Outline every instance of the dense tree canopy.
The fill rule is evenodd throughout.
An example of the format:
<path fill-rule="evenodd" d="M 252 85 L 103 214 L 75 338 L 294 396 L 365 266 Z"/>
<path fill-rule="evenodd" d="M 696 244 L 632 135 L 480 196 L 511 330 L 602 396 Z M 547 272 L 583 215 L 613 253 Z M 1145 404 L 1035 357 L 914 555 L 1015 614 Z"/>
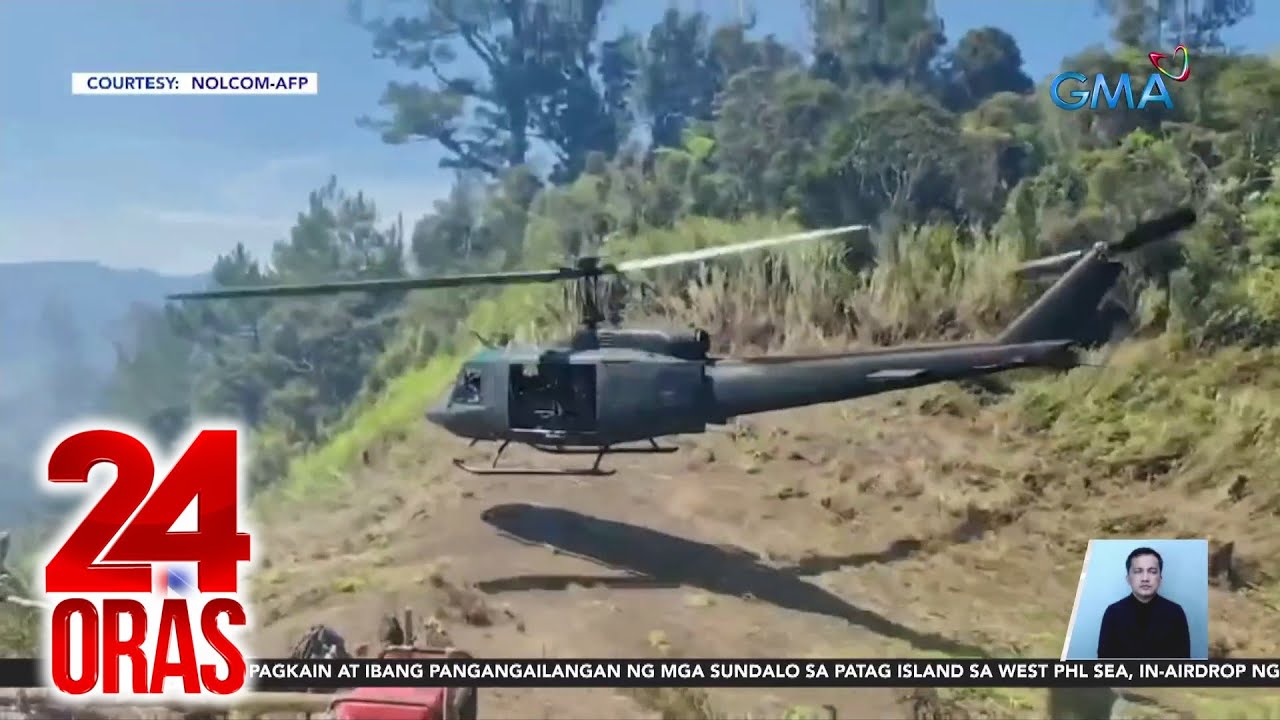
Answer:
<path fill-rule="evenodd" d="M 919 243 L 929 243 L 932 279 L 959 249 L 984 237 L 1011 241 L 1025 253 L 1053 251 L 1113 235 L 1143 216 L 1176 203 L 1193 202 L 1205 218 L 1181 252 L 1153 251 L 1137 259 L 1147 286 L 1162 289 L 1165 306 L 1148 317 L 1162 328 L 1176 322 L 1196 343 L 1272 342 L 1280 298 L 1280 191 L 1274 185 L 1280 141 L 1280 74 L 1268 58 L 1199 51 L 1194 81 L 1173 87 L 1176 104 L 1172 112 L 1061 112 L 1026 73 L 1016 39 L 998 28 L 978 28 L 951 39 L 926 1 L 809 0 L 814 47 L 792 48 L 743 22 L 716 26 L 703 14 L 669 10 L 650 28 L 603 38 L 600 24 L 609 7 L 601 0 L 424 0 L 395 15 L 354 9 L 377 54 L 414 73 L 415 80 L 386 87 L 383 116 L 360 120 L 390 143 L 434 142 L 458 176 L 452 192 L 408 229 L 378 216 L 372 200 L 330 182 L 313 193 L 291 231 L 269 258 L 252 258 L 232 239 L 213 271 L 217 283 L 235 284 L 495 269 L 548 262 L 605 242 L 624 244 L 640 230 L 670 228 L 699 217 L 744 222 L 752 216 L 781 217 L 807 224 L 870 222 L 879 228 L 886 259 Z M 290 455 L 329 436 L 355 402 L 453 343 L 460 323 L 487 291 L 466 294 L 337 298 L 325 301 L 211 304 L 139 315 L 134 337 L 122 340 L 113 396 L 118 408 L 170 435 L 194 412 L 239 417 L 258 430 L 258 483 L 279 477 Z M 1165 3 L 1107 0 L 1098 6 L 1114 27 L 1115 49 L 1086 48 L 1063 64 L 1082 71 L 1144 72 L 1147 52 L 1177 37 L 1206 49 L 1252 9 L 1244 0 Z M 1135 308 L 1147 296 L 1133 288 Z"/>

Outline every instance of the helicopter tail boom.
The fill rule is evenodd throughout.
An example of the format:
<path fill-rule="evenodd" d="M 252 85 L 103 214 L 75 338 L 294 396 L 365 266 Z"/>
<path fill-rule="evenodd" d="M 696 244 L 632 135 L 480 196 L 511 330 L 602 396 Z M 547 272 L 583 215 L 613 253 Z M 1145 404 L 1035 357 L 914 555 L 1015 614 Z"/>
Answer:
<path fill-rule="evenodd" d="M 1014 369 L 1032 367 L 1068 369 L 1079 364 L 1074 343 L 1066 339 L 1026 343 L 970 343 L 930 347 L 909 347 L 865 353 L 861 352 L 780 362 L 723 361 L 708 369 L 716 416 L 709 421 L 719 423 L 736 416 L 840 401 L 950 381 L 980 377 Z"/>

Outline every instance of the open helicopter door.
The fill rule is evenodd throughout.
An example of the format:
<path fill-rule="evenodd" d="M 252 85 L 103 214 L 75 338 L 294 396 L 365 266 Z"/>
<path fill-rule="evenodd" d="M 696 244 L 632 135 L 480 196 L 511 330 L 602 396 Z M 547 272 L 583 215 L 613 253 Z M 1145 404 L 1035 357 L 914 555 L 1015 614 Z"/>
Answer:
<path fill-rule="evenodd" d="M 548 435 L 559 434 L 576 435 L 594 433 L 596 426 L 596 365 L 589 363 L 574 363 L 562 360 L 556 361 L 539 360 L 527 362 L 512 362 L 509 367 L 508 414 L 511 428 L 515 430 L 545 431 Z"/>

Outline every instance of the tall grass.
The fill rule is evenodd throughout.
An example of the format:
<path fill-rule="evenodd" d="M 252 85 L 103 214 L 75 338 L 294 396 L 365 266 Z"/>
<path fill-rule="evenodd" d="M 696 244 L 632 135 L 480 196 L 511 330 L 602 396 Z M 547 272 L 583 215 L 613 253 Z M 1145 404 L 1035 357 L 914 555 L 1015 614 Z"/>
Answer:
<path fill-rule="evenodd" d="M 669 269 L 646 278 L 636 309 L 638 315 L 692 324 L 709 331 L 723 349 L 767 349 L 896 342 L 923 338 L 962 337 L 991 333 L 1015 314 L 1029 296 L 1029 289 L 1012 274 L 1021 259 L 1020 243 L 943 225 L 908 228 L 888 238 L 819 240 L 783 252 L 746 254 L 699 267 Z M 737 224 L 699 219 L 683 223 L 672 230 L 648 233 L 627 244 L 627 255 L 643 255 L 724 244 L 748 238 L 797 231 L 785 222 L 752 220 Z"/>

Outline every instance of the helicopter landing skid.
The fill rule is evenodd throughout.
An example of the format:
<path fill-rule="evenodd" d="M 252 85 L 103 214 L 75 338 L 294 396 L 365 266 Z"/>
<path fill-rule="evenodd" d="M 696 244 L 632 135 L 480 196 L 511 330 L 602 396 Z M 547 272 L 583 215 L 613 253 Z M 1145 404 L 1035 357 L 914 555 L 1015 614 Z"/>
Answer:
<path fill-rule="evenodd" d="M 500 475 L 568 476 L 607 476 L 612 475 L 617 471 L 613 469 L 602 469 L 597 467 L 576 469 L 572 468 L 500 467 L 495 466 L 487 467 L 477 467 L 466 464 L 461 458 L 455 458 L 452 463 L 458 468 L 470 474 L 479 476 Z"/>
<path fill-rule="evenodd" d="M 676 452 L 679 448 L 658 446 L 655 441 L 649 440 L 650 447 L 628 448 L 596 447 L 572 447 L 536 444 L 528 444 L 532 449 L 551 454 L 592 454 L 596 456 L 591 468 L 504 468 L 498 466 L 499 459 L 512 441 L 504 441 L 495 454 L 490 466 L 486 468 L 471 466 L 460 458 L 453 459 L 453 464 L 460 469 L 473 475 L 536 475 L 569 476 L 608 476 L 616 473 L 616 469 L 601 469 L 600 464 L 606 454 L 664 454 Z"/>
<path fill-rule="evenodd" d="M 628 447 L 604 449 L 604 454 L 667 454 L 677 452 L 680 448 L 674 447 L 661 447 L 654 440 L 649 440 L 650 447 Z M 595 447 L 573 447 L 530 444 L 529 447 L 543 453 L 564 455 L 581 454 L 598 454 L 603 449 Z"/>

